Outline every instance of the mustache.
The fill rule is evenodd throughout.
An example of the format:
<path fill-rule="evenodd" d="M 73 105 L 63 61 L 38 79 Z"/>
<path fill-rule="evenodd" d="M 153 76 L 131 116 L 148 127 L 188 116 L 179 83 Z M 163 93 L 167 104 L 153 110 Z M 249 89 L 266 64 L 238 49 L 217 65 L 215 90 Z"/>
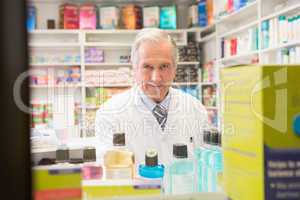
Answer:
<path fill-rule="evenodd" d="M 162 87 L 171 86 L 172 82 L 164 82 L 156 83 L 149 81 L 143 81 L 143 84 L 149 85 L 155 87 Z"/>

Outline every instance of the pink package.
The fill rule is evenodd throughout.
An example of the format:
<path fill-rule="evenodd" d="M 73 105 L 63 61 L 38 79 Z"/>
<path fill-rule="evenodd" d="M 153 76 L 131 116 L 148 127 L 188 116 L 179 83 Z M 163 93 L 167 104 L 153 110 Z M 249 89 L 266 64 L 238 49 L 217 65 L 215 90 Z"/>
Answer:
<path fill-rule="evenodd" d="M 94 5 L 90 4 L 80 5 L 80 29 L 96 29 L 96 7 Z"/>

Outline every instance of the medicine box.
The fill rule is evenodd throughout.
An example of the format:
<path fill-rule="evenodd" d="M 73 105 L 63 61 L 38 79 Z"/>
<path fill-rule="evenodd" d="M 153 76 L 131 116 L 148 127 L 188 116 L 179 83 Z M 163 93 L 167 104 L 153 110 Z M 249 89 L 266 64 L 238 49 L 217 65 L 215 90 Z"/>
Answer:
<path fill-rule="evenodd" d="M 278 200 L 276 199 L 293 200 L 300 199 L 300 86 L 299 82 L 300 66 L 266 65 L 251 65 L 247 66 L 239 66 L 224 68 L 221 71 L 221 92 L 224 96 L 223 107 L 223 117 L 224 123 L 222 139 L 224 158 L 224 172 L 223 177 L 225 190 L 230 199 L 236 200 Z"/>

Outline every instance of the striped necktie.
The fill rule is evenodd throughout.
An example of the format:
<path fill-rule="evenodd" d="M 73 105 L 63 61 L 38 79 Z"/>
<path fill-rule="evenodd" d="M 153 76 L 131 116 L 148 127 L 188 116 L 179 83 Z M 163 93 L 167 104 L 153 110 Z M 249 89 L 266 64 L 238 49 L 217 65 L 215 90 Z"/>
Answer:
<path fill-rule="evenodd" d="M 162 129 L 163 130 L 164 130 L 167 119 L 167 114 L 168 114 L 166 109 L 162 106 L 158 104 L 159 105 L 156 105 L 152 111 L 153 114 L 157 120 Z"/>

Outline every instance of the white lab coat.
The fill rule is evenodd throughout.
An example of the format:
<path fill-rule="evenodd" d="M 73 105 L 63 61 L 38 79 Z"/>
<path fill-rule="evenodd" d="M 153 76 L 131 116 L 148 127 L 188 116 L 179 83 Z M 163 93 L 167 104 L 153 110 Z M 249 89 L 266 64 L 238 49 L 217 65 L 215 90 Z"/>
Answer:
<path fill-rule="evenodd" d="M 207 128 L 207 113 L 203 105 L 195 98 L 177 89 L 170 88 L 169 93 L 170 91 L 171 98 L 168 111 L 168 115 L 165 129 L 163 132 L 157 121 L 149 109 L 145 106 L 140 97 L 137 88 L 133 86 L 133 88 L 120 94 L 114 96 L 108 101 L 101 106 L 96 115 L 95 127 L 96 135 L 100 141 L 101 144 L 97 148 L 98 159 L 103 157 L 105 150 L 112 147 L 112 135 L 116 132 L 124 132 L 126 135 L 126 144 L 129 149 L 135 153 L 135 159 L 137 164 L 144 163 L 145 155 L 145 151 L 150 148 L 158 150 L 158 158 L 160 163 L 167 164 L 172 160 L 173 154 L 173 149 L 172 148 L 174 143 L 186 143 L 188 146 L 188 153 L 191 158 L 195 145 L 202 145 L 202 138 L 203 128 Z M 192 136 L 194 142 L 189 142 Z"/>

